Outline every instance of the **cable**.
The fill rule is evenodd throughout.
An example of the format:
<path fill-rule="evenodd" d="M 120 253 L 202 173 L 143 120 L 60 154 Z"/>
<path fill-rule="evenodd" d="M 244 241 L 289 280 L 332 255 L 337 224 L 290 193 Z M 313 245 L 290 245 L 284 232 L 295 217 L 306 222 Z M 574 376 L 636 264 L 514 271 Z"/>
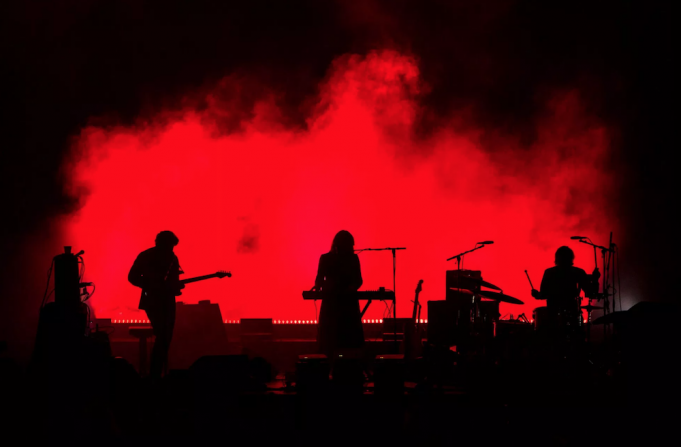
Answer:
<path fill-rule="evenodd" d="M 96 284 L 93 283 L 92 285 L 93 289 L 92 292 L 87 292 L 88 294 L 86 298 L 81 301 L 84 302 L 85 302 L 91 298 L 94 294 L 96 290 Z"/>
<path fill-rule="evenodd" d="M 383 319 L 385 319 L 387 314 L 388 317 L 390 317 L 392 304 L 390 305 L 389 306 L 387 301 L 383 301 L 386 308 L 383 312 Z"/>

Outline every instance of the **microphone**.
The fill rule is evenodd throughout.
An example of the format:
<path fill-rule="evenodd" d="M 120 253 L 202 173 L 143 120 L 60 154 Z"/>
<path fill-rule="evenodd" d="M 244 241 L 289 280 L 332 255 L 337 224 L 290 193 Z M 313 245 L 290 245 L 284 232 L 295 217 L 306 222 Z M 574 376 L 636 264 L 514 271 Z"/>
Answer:
<path fill-rule="evenodd" d="M 492 244 L 495 242 L 493 241 L 481 241 L 483 242 L 479 242 L 476 244 L 485 245 Z"/>
<path fill-rule="evenodd" d="M 586 237 L 582 236 L 573 236 L 569 239 L 575 240 L 586 239 Z"/>

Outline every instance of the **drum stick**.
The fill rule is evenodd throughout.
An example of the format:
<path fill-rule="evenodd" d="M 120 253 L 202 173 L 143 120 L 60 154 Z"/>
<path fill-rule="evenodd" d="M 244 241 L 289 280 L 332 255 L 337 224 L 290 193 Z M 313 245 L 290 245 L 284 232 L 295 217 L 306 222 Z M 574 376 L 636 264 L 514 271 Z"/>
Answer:
<path fill-rule="evenodd" d="M 531 280 L 527 271 L 526 269 L 525 271 L 524 271 L 526 275 L 532 289 L 534 290 L 534 288 L 532 284 Z"/>

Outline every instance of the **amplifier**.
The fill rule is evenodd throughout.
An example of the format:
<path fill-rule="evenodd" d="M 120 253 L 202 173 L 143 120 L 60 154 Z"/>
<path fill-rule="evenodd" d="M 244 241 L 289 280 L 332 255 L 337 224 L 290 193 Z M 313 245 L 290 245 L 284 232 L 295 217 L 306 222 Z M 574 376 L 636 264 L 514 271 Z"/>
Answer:
<path fill-rule="evenodd" d="M 472 281 L 473 278 L 477 279 L 481 279 L 481 271 L 469 270 L 447 270 L 446 273 L 446 288 L 454 288 L 471 289 L 476 287 L 477 282 Z"/>
<path fill-rule="evenodd" d="M 168 363 L 171 369 L 187 369 L 197 360 L 204 356 L 217 356 L 227 354 L 227 335 L 218 304 L 207 301 L 202 301 L 197 304 L 185 304 L 179 301 L 176 306 L 176 318 L 174 336 L 170 346 Z"/>

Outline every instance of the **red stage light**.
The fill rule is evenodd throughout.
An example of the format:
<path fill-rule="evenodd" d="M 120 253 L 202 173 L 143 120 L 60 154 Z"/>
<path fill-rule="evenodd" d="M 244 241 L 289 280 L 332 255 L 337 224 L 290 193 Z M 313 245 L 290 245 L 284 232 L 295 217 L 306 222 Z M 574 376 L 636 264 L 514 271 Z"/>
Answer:
<path fill-rule="evenodd" d="M 207 98 L 208 109 L 159 117 L 158 123 L 114 128 L 85 127 L 65 167 L 74 196 L 85 190 L 78 212 L 66 218 L 64 239 L 88 252 L 86 276 L 97 282 L 99 292 L 90 300 L 98 315 L 135 315 L 140 292 L 127 282 L 127 273 L 137 254 L 151 245 L 160 230 L 173 230 L 181 240 L 176 250 L 187 277 L 232 269 L 233 278 L 192 283 L 182 293 L 187 304 L 209 298 L 220 304 L 223 315 L 237 313 L 246 318 L 311 314 L 315 306 L 299 296 L 314 282 L 319 256 L 328 250 L 335 232 L 347 228 L 354 236 L 358 247 L 406 246 L 397 256 L 397 317 L 411 316 L 413 290 L 419 279 L 424 279 L 423 301 L 445 299 L 445 270 L 457 267 L 444 259 L 485 239 L 495 240 L 495 245 L 466 256 L 464 268 L 481 270 L 485 279 L 504 288 L 504 292 L 526 301 L 524 307 L 501 303 L 501 313 L 529 313 L 539 304 L 530 297 L 523 268 L 538 282 L 544 269 L 552 265 L 555 248 L 570 243 L 577 255 L 576 264 L 590 271 L 592 255 L 587 246 L 569 241 L 569 234 L 583 233 L 603 239 L 615 225 L 601 214 L 613 183 L 601 168 L 610 155 L 608 134 L 603 124 L 582 107 L 578 90 L 557 92 L 544 104 L 538 104 L 535 140 L 526 144 L 516 135 L 478 127 L 464 111 L 425 138 L 418 133 L 418 117 L 428 112 L 416 101 L 423 89 L 416 60 L 389 50 L 364 56 L 343 56 L 331 66 L 327 80 L 320 86 L 319 105 L 305 130 L 287 130 L 275 119 L 280 111 L 266 96 L 249 112 L 255 117 L 244 125 L 243 132 L 225 135 L 215 122 L 234 111 L 220 103 L 220 91 Z M 363 288 L 392 287 L 392 263 L 390 252 L 361 252 Z M 366 315 L 376 320 L 384 310 L 374 304 Z M 239 90 L 228 78 L 222 88 Z"/>

